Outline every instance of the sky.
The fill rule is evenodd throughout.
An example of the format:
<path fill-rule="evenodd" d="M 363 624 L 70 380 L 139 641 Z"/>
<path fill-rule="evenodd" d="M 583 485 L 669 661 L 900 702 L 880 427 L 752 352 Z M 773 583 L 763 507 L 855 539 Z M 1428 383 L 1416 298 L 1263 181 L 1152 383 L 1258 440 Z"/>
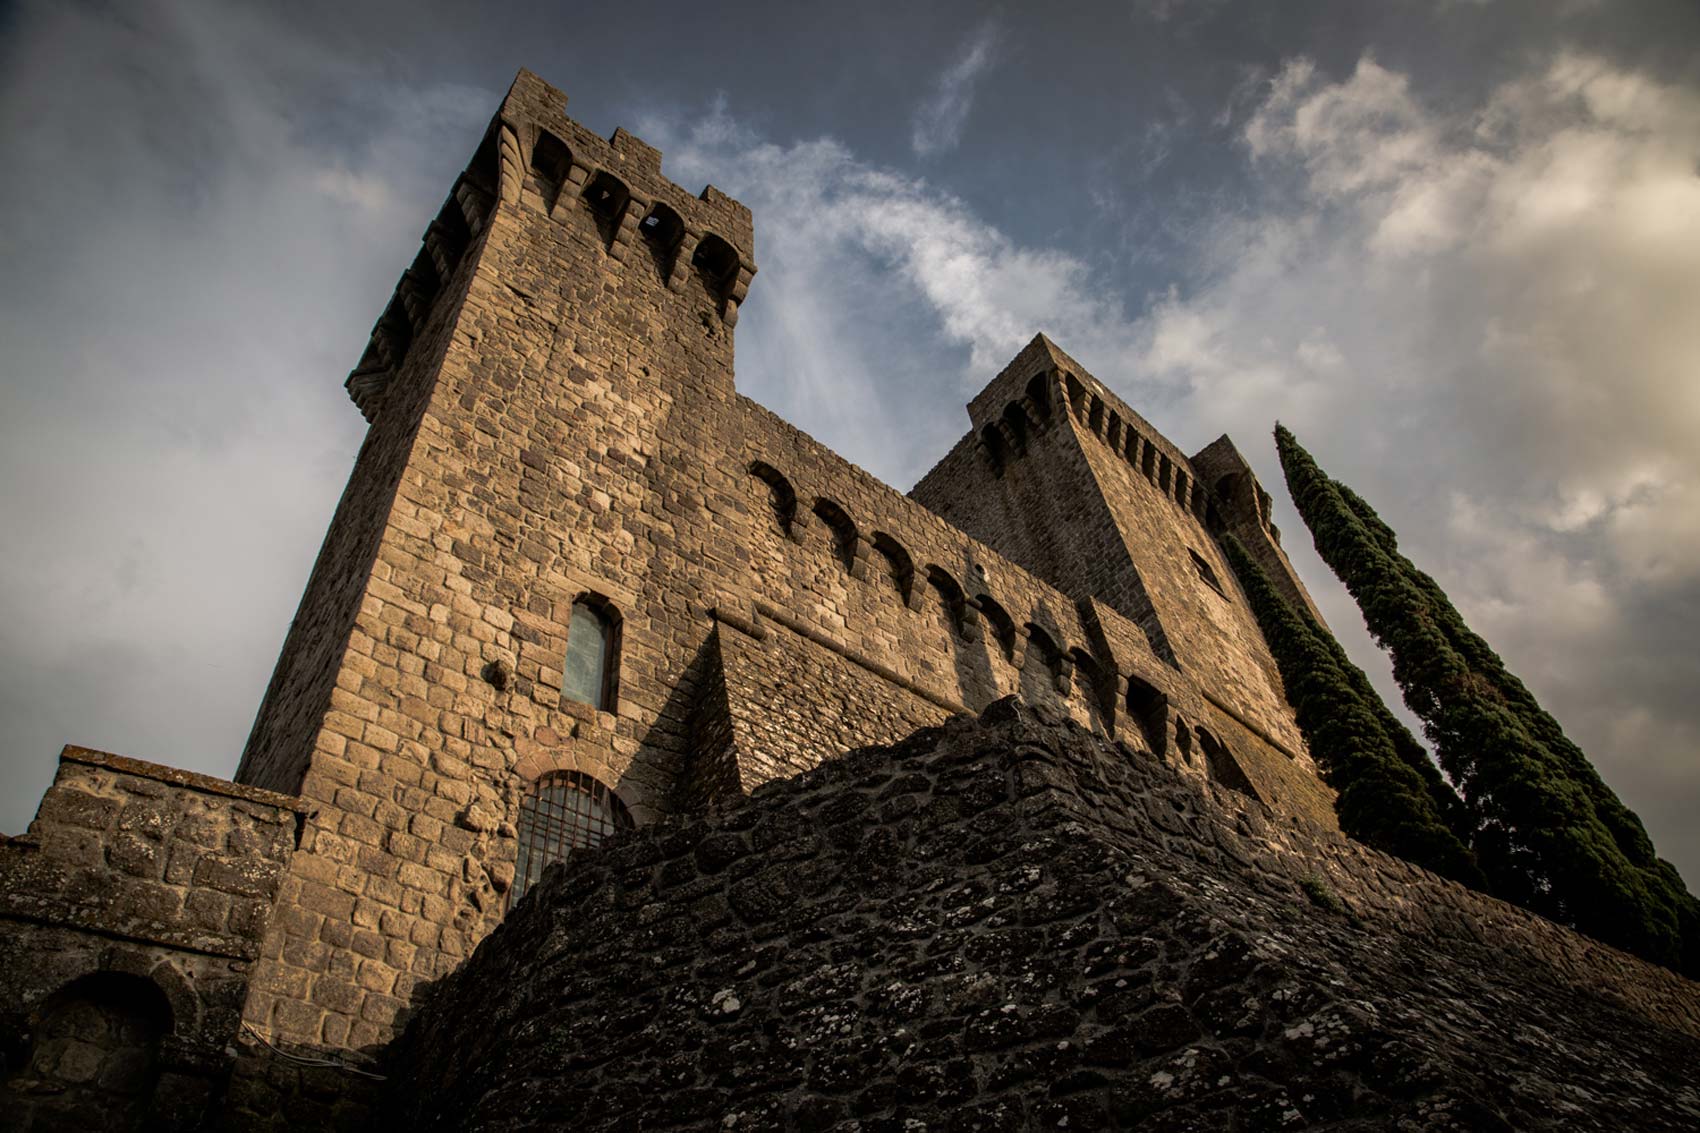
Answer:
<path fill-rule="evenodd" d="M 429 222 L 521 65 L 566 91 L 571 116 L 605 136 L 621 125 L 664 151 L 664 173 L 691 191 L 710 181 L 754 208 L 758 272 L 737 328 L 738 388 L 903 490 L 967 429 L 964 403 L 1041 330 L 1189 452 L 1228 432 L 1274 494 L 1288 552 L 1349 651 L 1397 705 L 1387 665 L 1288 503 L 1269 432 L 1278 418 L 1399 532 L 1403 545 L 1577 739 L 1695 889 L 1700 887 L 1700 57 L 1700 7 L 1689 0 L 1156 0 L 1038 5 L 946 3 L 507 4 L 0 1 L 0 617 L 0 831 L 23 830 L 66 742 L 229 776 L 364 429 L 341 384 Z"/>

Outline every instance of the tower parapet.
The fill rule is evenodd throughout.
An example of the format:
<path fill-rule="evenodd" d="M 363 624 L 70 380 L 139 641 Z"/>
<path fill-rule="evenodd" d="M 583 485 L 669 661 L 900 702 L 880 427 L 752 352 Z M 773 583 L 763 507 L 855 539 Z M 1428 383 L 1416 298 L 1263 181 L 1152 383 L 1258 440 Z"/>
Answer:
<path fill-rule="evenodd" d="M 423 236 L 420 249 L 374 327 L 367 348 L 344 384 L 364 416 L 371 422 L 417 339 L 424 337 L 439 296 L 454 291 L 463 257 L 484 239 L 495 209 L 534 210 L 561 224 L 589 227 L 612 262 L 648 268 L 667 291 L 704 299 L 727 328 L 734 327 L 755 272 L 752 216 L 748 208 L 709 184 L 694 196 L 661 174 L 662 153 L 620 127 L 604 140 L 565 115 L 566 95 L 531 72 L 522 69 L 472 158 Z"/>

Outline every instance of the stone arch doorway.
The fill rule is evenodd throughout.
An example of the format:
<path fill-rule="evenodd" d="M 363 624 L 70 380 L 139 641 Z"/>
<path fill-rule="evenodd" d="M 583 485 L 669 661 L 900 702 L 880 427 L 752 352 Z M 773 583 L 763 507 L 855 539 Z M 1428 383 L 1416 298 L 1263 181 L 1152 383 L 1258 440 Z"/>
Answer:
<path fill-rule="evenodd" d="M 140 1130 L 147 1127 L 160 1067 L 160 1047 L 173 1028 L 172 1010 L 162 990 L 146 977 L 101 971 L 75 979 L 50 996 L 31 1016 L 28 1050 L 21 1063 L 7 1075 L 0 1101 L 0 1128 L 43 1133 Z"/>

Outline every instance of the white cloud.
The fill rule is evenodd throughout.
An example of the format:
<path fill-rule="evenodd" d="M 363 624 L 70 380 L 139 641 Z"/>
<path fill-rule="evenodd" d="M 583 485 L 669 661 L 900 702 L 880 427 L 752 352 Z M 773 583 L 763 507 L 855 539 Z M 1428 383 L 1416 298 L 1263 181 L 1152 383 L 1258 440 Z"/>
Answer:
<path fill-rule="evenodd" d="M 940 76 L 932 92 L 916 110 L 912 124 L 911 145 L 917 155 L 927 157 L 956 148 L 973 103 L 976 83 L 997 60 L 1000 36 L 999 28 L 995 21 L 988 20 L 980 25 L 968 38 L 957 58 Z"/>
<path fill-rule="evenodd" d="M 1700 95 L 1580 54 L 1566 54 L 1495 90 L 1477 107 L 1438 109 L 1417 97 L 1408 79 L 1366 58 L 1339 81 L 1298 60 L 1274 77 L 1242 137 L 1267 191 L 1248 216 L 1220 217 L 1200 255 L 1206 283 L 1147 312 L 1144 363 L 1190 391 L 1181 418 L 1229 427 L 1271 480 L 1280 477 L 1259 434 L 1276 415 L 1294 427 L 1327 467 L 1385 510 L 1412 555 L 1443 579 L 1458 604 L 1589 748 L 1608 778 L 1645 812 L 1665 852 L 1700 866 L 1700 840 L 1676 814 L 1700 801 L 1691 774 L 1680 797 L 1666 790 L 1700 718 L 1672 689 L 1700 678 L 1690 642 L 1700 627 L 1700 391 L 1694 360 L 1700 357 Z M 1368 665 L 1355 609 L 1328 593 L 1324 605 Z M 1309 577 L 1327 579 L 1288 512 L 1289 539 Z"/>

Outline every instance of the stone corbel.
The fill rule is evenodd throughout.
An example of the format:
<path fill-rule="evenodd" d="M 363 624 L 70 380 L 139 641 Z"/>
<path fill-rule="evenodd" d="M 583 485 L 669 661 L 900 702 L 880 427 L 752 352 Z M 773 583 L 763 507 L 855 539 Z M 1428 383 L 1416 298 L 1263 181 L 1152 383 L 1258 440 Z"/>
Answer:
<path fill-rule="evenodd" d="M 668 288 L 676 292 L 682 290 L 697 247 L 704 235 L 701 230 L 686 227 L 681 239 L 675 256 L 673 269 L 666 283 Z"/>
<path fill-rule="evenodd" d="M 580 162 L 575 155 L 570 161 L 565 183 L 557 197 L 551 216 L 568 202 L 576 202 L 581 196 L 584 188 L 592 174 L 591 168 Z"/>
<path fill-rule="evenodd" d="M 469 230 L 474 237 L 481 232 L 492 203 L 487 192 L 475 185 L 463 176 L 454 190 L 454 197 L 461 210 Z"/>
<path fill-rule="evenodd" d="M 521 198 L 525 167 L 518 135 L 515 127 L 504 121 L 499 126 L 498 144 L 499 156 L 499 196 L 502 203 L 512 206 L 517 206 Z"/>
<path fill-rule="evenodd" d="M 1055 690 L 1066 699 L 1072 691 L 1073 675 L 1075 667 L 1073 660 L 1066 653 L 1058 658 L 1053 681 Z"/>
<path fill-rule="evenodd" d="M 735 326 L 738 318 L 739 309 L 746 296 L 756 268 L 752 263 L 741 260 L 734 279 L 725 297 L 724 319 L 728 326 Z"/>
<path fill-rule="evenodd" d="M 459 257 L 459 253 L 452 245 L 444 226 L 438 221 L 433 221 L 425 234 L 423 242 L 426 250 L 442 282 L 446 283 L 451 277 Z"/>
<path fill-rule="evenodd" d="M 1041 405 L 1037 400 L 1030 396 L 1024 396 L 1019 400 L 1028 418 L 1036 432 L 1042 432 L 1049 428 L 1050 419 L 1049 414 L 1051 408 L 1048 403 Z"/>
<path fill-rule="evenodd" d="M 624 262 L 630 249 L 636 240 L 639 224 L 647 212 L 650 202 L 634 195 L 628 199 L 613 241 L 608 250 L 610 257 L 620 262 Z"/>
<path fill-rule="evenodd" d="M 1017 625 L 1011 648 L 1010 665 L 1018 673 L 1024 669 L 1026 655 L 1032 634 L 1025 625 Z"/>
<path fill-rule="evenodd" d="M 415 334 L 422 332 L 429 313 L 433 296 L 424 281 L 410 268 L 402 277 L 398 287 L 398 294 L 403 308 Z"/>
<path fill-rule="evenodd" d="M 858 532 L 854 537 L 849 570 L 851 577 L 859 581 L 867 581 L 870 574 L 870 552 L 868 540 Z"/>
<path fill-rule="evenodd" d="M 1025 443 L 1008 422 L 1001 419 L 994 423 L 994 427 L 1003 439 L 1006 447 L 1006 451 L 1015 456 L 1025 455 Z"/>

